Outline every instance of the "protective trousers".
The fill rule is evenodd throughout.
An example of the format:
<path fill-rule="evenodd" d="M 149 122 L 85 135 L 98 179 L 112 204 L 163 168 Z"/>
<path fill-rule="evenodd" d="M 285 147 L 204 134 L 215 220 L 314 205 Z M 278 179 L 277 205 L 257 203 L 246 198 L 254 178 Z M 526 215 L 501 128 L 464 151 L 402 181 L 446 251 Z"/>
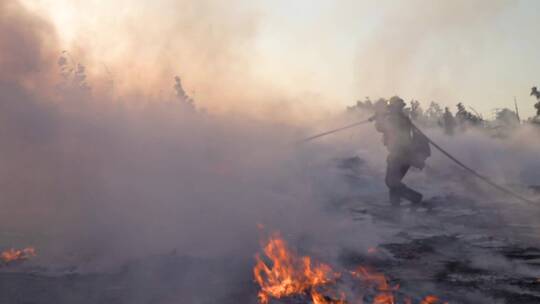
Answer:
<path fill-rule="evenodd" d="M 418 192 L 406 186 L 402 181 L 402 180 L 410 168 L 410 165 L 406 157 L 400 155 L 396 155 L 390 154 L 387 160 L 387 167 L 385 181 L 389 189 L 390 202 L 395 205 L 400 203 L 401 197 L 414 203 L 419 203 L 422 199 L 422 195 Z"/>

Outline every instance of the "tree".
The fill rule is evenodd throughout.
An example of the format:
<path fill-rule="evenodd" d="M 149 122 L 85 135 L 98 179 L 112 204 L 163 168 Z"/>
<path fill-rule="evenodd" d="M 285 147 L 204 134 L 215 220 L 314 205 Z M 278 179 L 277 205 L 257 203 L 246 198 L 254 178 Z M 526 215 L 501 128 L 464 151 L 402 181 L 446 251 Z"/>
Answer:
<path fill-rule="evenodd" d="M 194 108 L 194 101 L 191 97 L 187 95 L 183 87 L 181 82 L 181 78 L 179 76 L 175 76 L 174 81 L 175 79 L 175 83 L 174 87 L 176 94 L 177 98 L 182 102 L 188 105 L 192 108 Z"/>
<path fill-rule="evenodd" d="M 534 105 L 534 106 L 536 110 L 537 111 L 536 116 L 540 116 L 540 93 L 537 88 L 538 87 L 532 87 L 530 96 L 535 96 L 538 102 Z"/>
<path fill-rule="evenodd" d="M 91 87 L 87 83 L 86 67 L 82 64 L 74 61 L 70 54 L 66 51 L 63 51 L 58 59 L 57 63 L 60 68 L 60 73 L 63 80 L 61 87 L 70 91 L 77 90 L 86 93 L 91 91 Z"/>
<path fill-rule="evenodd" d="M 358 100 L 354 106 L 347 107 L 347 110 L 350 111 L 359 111 L 372 112 L 374 104 L 373 103 L 369 97 L 365 97 L 365 100 L 363 101 Z"/>
<path fill-rule="evenodd" d="M 497 108 L 495 117 L 496 116 L 495 120 L 500 123 L 504 125 L 508 125 L 509 126 L 514 125 L 519 122 L 518 116 L 517 116 L 516 112 L 513 111 L 507 108 L 502 108 L 504 109 L 498 109 Z"/>
<path fill-rule="evenodd" d="M 461 102 L 457 104 L 457 108 L 458 110 L 455 116 L 458 122 L 462 127 L 463 129 L 467 125 L 479 126 L 479 125 L 483 124 L 484 120 L 480 117 L 477 115 L 471 113 L 466 110 L 464 105 Z"/>

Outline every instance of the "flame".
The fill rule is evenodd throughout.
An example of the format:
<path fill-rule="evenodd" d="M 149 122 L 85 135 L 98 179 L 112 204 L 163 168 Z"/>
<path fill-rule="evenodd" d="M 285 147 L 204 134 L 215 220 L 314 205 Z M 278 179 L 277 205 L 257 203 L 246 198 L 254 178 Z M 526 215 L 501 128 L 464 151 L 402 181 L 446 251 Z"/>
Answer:
<path fill-rule="evenodd" d="M 277 299 L 296 295 L 307 295 L 311 296 L 313 303 L 319 304 L 334 303 L 345 303 L 338 300 L 327 300 L 318 290 L 318 288 L 333 283 L 339 277 L 339 273 L 334 272 L 329 266 L 325 264 L 312 262 L 311 257 L 299 257 L 290 251 L 285 242 L 279 235 L 274 235 L 264 247 L 264 253 L 271 263 L 271 266 L 267 265 L 263 260 L 260 255 L 256 256 L 256 265 L 253 271 L 255 278 L 261 289 L 258 295 L 260 304 L 268 304 L 270 296 Z"/>
<path fill-rule="evenodd" d="M 399 290 L 399 285 L 393 286 L 393 287 L 388 284 L 388 281 L 384 274 L 370 271 L 364 267 L 359 267 L 357 271 L 350 272 L 353 276 L 360 279 L 369 285 L 374 285 L 379 293 L 374 298 L 373 304 L 395 304 L 395 298 L 393 292 Z"/>
<path fill-rule="evenodd" d="M 313 304 L 338 304 L 355 303 L 360 304 L 364 303 L 362 296 L 355 300 L 347 300 L 346 294 L 342 293 L 338 296 L 328 296 L 329 293 L 336 294 L 337 280 L 342 277 L 341 273 L 335 271 L 327 264 L 315 262 L 308 256 L 300 257 L 291 251 L 284 240 L 278 234 L 274 234 L 263 247 L 264 258 L 256 254 L 256 264 L 253 270 L 255 280 L 259 285 L 260 289 L 258 296 L 260 304 L 268 304 L 271 298 L 278 299 L 295 296 L 306 296 L 311 298 Z M 372 304 L 399 304 L 396 299 L 395 293 L 401 287 L 397 284 L 392 286 L 384 274 L 373 271 L 365 267 L 360 267 L 355 271 L 350 271 L 349 274 L 375 293 Z M 432 304 L 443 303 L 436 297 L 431 295 L 424 298 L 419 304 Z M 405 298 L 403 304 L 412 304 L 411 298 Z"/>
<path fill-rule="evenodd" d="M 31 247 L 30 247 L 25 248 L 20 250 L 16 250 L 12 248 L 4 251 L 0 254 L 0 260 L 5 263 L 10 263 L 16 261 L 26 260 L 32 257 L 36 256 L 36 252 L 35 248 Z"/>
<path fill-rule="evenodd" d="M 367 254 L 376 254 L 378 253 L 378 249 L 375 247 L 370 247 L 367 252 L 369 253 Z"/>
<path fill-rule="evenodd" d="M 430 295 L 430 296 L 425 297 L 421 302 L 420 304 L 435 304 L 440 302 L 439 298 L 438 298 L 435 296 Z"/>

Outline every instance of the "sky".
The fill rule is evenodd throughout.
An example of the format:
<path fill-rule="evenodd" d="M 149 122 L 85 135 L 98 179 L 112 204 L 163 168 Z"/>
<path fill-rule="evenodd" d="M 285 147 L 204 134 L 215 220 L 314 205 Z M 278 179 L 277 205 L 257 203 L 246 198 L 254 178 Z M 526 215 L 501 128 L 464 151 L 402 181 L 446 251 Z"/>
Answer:
<path fill-rule="evenodd" d="M 538 37 L 540 2 L 532 0 L 511 1 L 485 0 L 430 1 L 426 0 L 389 1 L 305 0 L 290 1 L 240 0 L 227 1 L 207 0 L 198 1 L 176 0 L 131 1 L 123 0 L 100 1 L 44 0 L 22 0 L 25 5 L 54 24 L 63 47 L 87 65 L 96 78 L 106 68 L 115 76 L 119 91 L 126 92 L 137 86 L 144 94 L 166 94 L 172 85 L 162 84 L 180 73 L 188 91 L 208 109 L 241 111 L 247 108 L 299 111 L 307 105 L 325 111 L 339 111 L 368 95 L 372 98 L 400 95 L 407 100 L 418 98 L 426 107 L 431 100 L 453 108 L 457 102 L 465 102 L 490 119 L 495 108 L 512 107 L 515 96 L 522 116 L 532 116 L 534 100 L 529 94 L 531 86 L 540 85 L 538 51 L 540 44 Z"/>

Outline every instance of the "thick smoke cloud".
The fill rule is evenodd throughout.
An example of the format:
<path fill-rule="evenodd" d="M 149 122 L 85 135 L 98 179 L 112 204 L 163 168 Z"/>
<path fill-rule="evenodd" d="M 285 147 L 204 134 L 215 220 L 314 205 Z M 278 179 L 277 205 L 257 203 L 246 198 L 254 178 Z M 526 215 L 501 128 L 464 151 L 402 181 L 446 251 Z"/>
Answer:
<path fill-rule="evenodd" d="M 123 97 L 136 96 L 156 100 L 170 98 L 171 75 L 180 75 L 189 94 L 195 96 L 201 107 L 211 108 L 213 112 L 240 112 L 260 115 L 276 101 L 272 100 L 276 95 L 286 99 L 286 95 L 273 92 L 271 87 L 259 80 L 254 72 L 252 59 L 256 54 L 255 38 L 257 34 L 259 10 L 256 4 L 244 1 L 221 2 L 212 0 L 196 1 L 181 1 L 162 0 L 153 2 L 141 2 L 119 1 L 109 5 L 114 12 L 114 16 L 101 16 L 99 24 L 94 24 L 92 18 L 77 20 L 77 35 L 67 48 L 73 51 L 73 56 L 84 62 L 94 83 L 94 93 L 110 90 L 109 82 L 114 80 L 114 95 Z M 88 10 L 92 12 L 101 12 L 104 5 L 89 3 L 69 4 L 73 11 Z"/>
<path fill-rule="evenodd" d="M 57 42 L 55 32 L 51 24 L 27 11 L 17 1 L 3 0 L 0 3 L 0 48 L 1 52 L 0 61 L 0 66 L 2 70 L 0 74 L 0 81 L 4 84 L 13 84 L 31 89 L 38 88 L 42 85 L 41 81 L 45 81 L 49 75 L 50 68 L 54 62 L 54 48 Z"/>
<path fill-rule="evenodd" d="M 294 233 L 317 230 L 326 231 L 331 217 L 323 216 L 320 209 L 321 199 L 317 184 L 332 188 L 336 174 L 329 170 L 322 179 L 320 172 L 330 169 L 321 163 L 322 154 L 307 150 L 298 150 L 292 143 L 302 132 L 298 128 L 275 122 L 262 122 L 237 115 L 217 116 L 189 110 L 177 100 L 155 100 L 137 99 L 137 94 L 125 95 L 123 104 L 113 100 L 98 100 L 75 83 L 68 88 L 58 85 L 60 70 L 55 64 L 61 52 L 54 42 L 54 31 L 47 21 L 31 15 L 16 3 L 4 2 L 10 22 L 1 29 L 3 37 L 12 37 L 9 45 L 2 45 L 2 54 L 6 54 L 1 76 L 3 157 L 1 178 L 3 186 L 2 208 L 9 211 L 1 215 L 3 230 L 25 237 L 11 239 L 12 247 L 30 241 L 40 250 L 42 263 L 50 266 L 75 264 L 81 269 L 94 270 L 119 264 L 129 258 L 176 250 L 180 253 L 202 256 L 214 256 L 234 253 L 251 257 L 258 245 L 257 223 Z M 24 59 L 16 50 L 25 49 Z"/>

